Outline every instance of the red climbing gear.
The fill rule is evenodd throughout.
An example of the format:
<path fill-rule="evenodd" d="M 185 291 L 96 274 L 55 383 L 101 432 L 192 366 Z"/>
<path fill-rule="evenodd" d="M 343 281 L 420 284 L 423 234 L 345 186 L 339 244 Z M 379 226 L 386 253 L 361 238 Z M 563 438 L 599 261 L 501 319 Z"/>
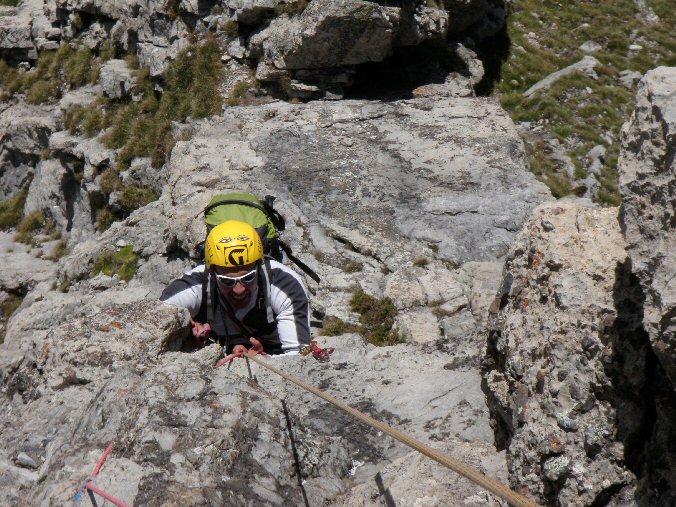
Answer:
<path fill-rule="evenodd" d="M 311 353 L 316 360 L 320 362 L 328 362 L 330 358 L 330 355 L 334 353 L 334 348 L 330 347 L 326 348 L 320 348 L 317 343 L 317 342 L 314 338 L 311 342 L 300 350 L 300 354 L 305 357 Z"/>
<path fill-rule="evenodd" d="M 250 353 L 252 349 L 245 351 L 240 351 L 236 353 L 231 354 L 227 356 L 223 359 L 217 362 L 214 366 L 215 369 L 231 362 L 236 358 L 241 357 L 257 355 L 269 355 L 266 353 L 261 351 L 261 352 Z"/>
<path fill-rule="evenodd" d="M 96 478 L 108 455 L 111 451 L 113 446 L 112 442 L 111 442 L 97 464 L 91 476 L 86 479 L 83 485 L 77 493 L 75 497 L 75 505 L 76 507 L 86 490 L 89 495 L 92 505 L 96 506 L 97 504 L 93 495 L 95 493 L 119 507 L 131 507 L 130 505 L 103 491 L 91 483 Z"/>

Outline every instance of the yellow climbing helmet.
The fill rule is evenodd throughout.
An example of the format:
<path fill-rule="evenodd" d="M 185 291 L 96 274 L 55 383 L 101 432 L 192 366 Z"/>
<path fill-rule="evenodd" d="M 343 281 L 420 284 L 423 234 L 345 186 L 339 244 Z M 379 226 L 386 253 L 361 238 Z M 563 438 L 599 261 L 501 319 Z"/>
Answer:
<path fill-rule="evenodd" d="M 207 267 L 215 266 L 232 267 L 246 266 L 254 263 L 263 257 L 263 248 L 261 238 L 255 229 L 247 223 L 231 220 L 222 223 L 213 228 L 206 239 L 206 261 Z"/>

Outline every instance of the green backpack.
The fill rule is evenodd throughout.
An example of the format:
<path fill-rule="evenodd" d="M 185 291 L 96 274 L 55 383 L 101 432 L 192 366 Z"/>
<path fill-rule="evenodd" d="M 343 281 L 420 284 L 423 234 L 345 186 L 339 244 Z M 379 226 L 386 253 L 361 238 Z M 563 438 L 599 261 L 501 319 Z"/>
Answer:
<path fill-rule="evenodd" d="M 285 230 L 285 219 L 273 206 L 275 196 L 267 195 L 262 201 L 252 194 L 244 193 L 229 193 L 214 196 L 204 210 L 204 214 L 207 234 L 217 225 L 228 220 L 236 220 L 248 223 L 256 229 L 261 238 L 263 244 L 264 254 L 276 260 L 281 262 L 285 253 L 289 259 L 319 284 L 320 279 L 316 273 L 304 263 L 294 256 L 290 247 L 279 238 L 278 233 Z"/>

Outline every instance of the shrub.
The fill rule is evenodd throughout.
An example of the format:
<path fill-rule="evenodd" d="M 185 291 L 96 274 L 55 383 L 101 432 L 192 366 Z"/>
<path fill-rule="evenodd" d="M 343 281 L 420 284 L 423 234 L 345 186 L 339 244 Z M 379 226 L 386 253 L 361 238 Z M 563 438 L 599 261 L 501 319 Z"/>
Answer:
<path fill-rule="evenodd" d="M 92 52 L 89 48 L 85 47 L 74 52 L 67 62 L 65 68 L 68 83 L 71 87 L 76 88 L 89 83 L 95 83 L 98 78 L 99 70 L 98 64 L 93 61 L 94 59 Z"/>
<path fill-rule="evenodd" d="M 361 327 L 346 322 L 339 318 L 335 317 L 328 317 L 324 320 L 323 325 L 318 334 L 325 336 L 336 336 L 348 333 L 360 332 Z"/>
<path fill-rule="evenodd" d="M 101 208 L 97 210 L 96 217 L 96 228 L 99 232 L 103 232 L 109 228 L 116 220 L 115 215 L 107 208 Z"/>
<path fill-rule="evenodd" d="M 99 56 L 102 61 L 107 61 L 111 59 L 115 58 L 115 49 L 109 40 L 105 40 L 101 46 L 99 50 Z"/>
<path fill-rule="evenodd" d="M 30 244 L 34 241 L 35 232 L 42 228 L 47 224 L 43 213 L 39 211 L 33 211 L 24 217 L 17 226 L 17 233 L 15 237 L 15 240 L 22 243 Z"/>
<path fill-rule="evenodd" d="M 363 263 L 353 260 L 347 259 L 342 263 L 341 268 L 345 273 L 352 273 L 359 272 L 363 270 Z"/>
<path fill-rule="evenodd" d="M 18 193 L 15 197 L 6 199 L 0 202 L 0 229 L 5 230 L 15 227 L 19 224 L 23 215 L 23 210 L 27 194 L 27 190 L 25 189 Z"/>
<path fill-rule="evenodd" d="M 231 37 L 236 37 L 239 33 L 239 26 L 238 21 L 230 20 L 223 23 L 220 27 L 224 34 Z"/>
<path fill-rule="evenodd" d="M 147 69 L 141 69 L 137 74 L 137 83 L 135 93 L 142 95 L 142 99 L 138 102 L 120 104 L 110 109 L 103 119 L 91 118 L 92 131 L 102 125 L 112 126 L 101 139 L 106 147 L 119 150 L 117 161 L 117 170 L 125 170 L 135 157 L 151 157 L 152 167 L 162 167 L 176 142 L 172 134 L 171 121 L 185 121 L 188 117 L 201 118 L 220 113 L 221 99 L 218 87 L 223 74 L 223 67 L 220 58 L 220 49 L 215 40 L 209 39 L 202 45 L 189 47 L 180 52 L 175 60 L 169 64 L 164 74 L 165 88 L 163 95 L 158 100 Z M 128 66 L 138 68 L 138 61 L 136 57 L 127 59 Z M 76 123 L 86 125 L 82 117 L 76 116 L 68 124 Z"/>
<path fill-rule="evenodd" d="M 367 294 L 361 289 L 356 289 L 350 301 L 350 306 L 353 311 L 360 314 L 359 320 L 362 325 L 360 331 L 367 341 L 377 346 L 391 345 L 403 343 L 403 339 L 393 327 L 398 312 L 390 298 L 377 299 Z"/>
<path fill-rule="evenodd" d="M 117 171 L 113 168 L 108 167 L 100 176 L 99 179 L 99 186 L 102 193 L 109 194 L 119 189 L 122 185 L 121 180 Z"/>
<path fill-rule="evenodd" d="M 50 84 L 46 81 L 42 80 L 38 80 L 32 84 L 30 88 L 27 93 L 26 98 L 27 102 L 31 104 L 41 104 L 49 100 L 52 93 L 52 88 Z"/>
<path fill-rule="evenodd" d="M 133 277 L 137 270 L 137 265 L 139 257 L 133 250 L 133 245 L 128 245 L 115 252 L 108 250 L 104 251 L 95 258 L 94 265 L 91 275 L 94 276 L 103 273 L 108 276 L 112 276 L 118 274 L 123 281 L 128 281 Z"/>
<path fill-rule="evenodd" d="M 146 205 L 158 199 L 158 194 L 153 189 L 146 187 L 140 187 L 133 185 L 127 185 L 121 190 L 119 198 L 119 203 L 124 213 L 129 214 L 133 211 Z"/>
<path fill-rule="evenodd" d="M 242 104 L 244 98 L 248 92 L 252 87 L 250 82 L 246 81 L 240 80 L 234 86 L 230 93 L 226 102 L 230 106 L 234 106 Z"/>

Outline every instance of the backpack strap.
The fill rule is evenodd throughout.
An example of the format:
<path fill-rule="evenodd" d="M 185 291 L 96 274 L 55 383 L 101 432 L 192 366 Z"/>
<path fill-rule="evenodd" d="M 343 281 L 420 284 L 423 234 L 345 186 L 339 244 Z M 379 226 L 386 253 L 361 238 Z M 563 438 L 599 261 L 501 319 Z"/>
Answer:
<path fill-rule="evenodd" d="M 285 231 L 285 220 L 283 216 L 273 207 L 273 203 L 276 197 L 271 195 L 265 195 L 263 202 L 263 206 L 270 219 L 275 227 L 279 231 Z"/>
<path fill-rule="evenodd" d="M 312 269 L 299 259 L 293 255 L 291 247 L 285 243 L 281 240 L 279 240 L 279 244 L 283 251 L 285 252 L 289 259 L 301 269 L 316 282 L 320 284 L 320 278 Z"/>

